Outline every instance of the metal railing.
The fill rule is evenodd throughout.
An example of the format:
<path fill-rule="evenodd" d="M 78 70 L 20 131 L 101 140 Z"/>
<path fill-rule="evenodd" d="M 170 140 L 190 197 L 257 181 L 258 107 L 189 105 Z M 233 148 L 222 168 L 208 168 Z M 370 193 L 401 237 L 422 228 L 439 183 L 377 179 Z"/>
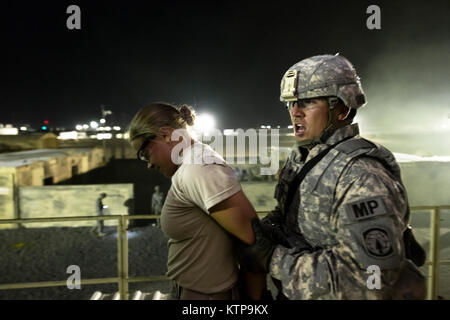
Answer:
<path fill-rule="evenodd" d="M 128 240 L 127 233 L 129 220 L 140 219 L 159 219 L 160 215 L 139 215 L 135 216 L 121 215 L 113 215 L 109 216 L 71 217 L 38 218 L 26 219 L 16 219 L 0 220 L 0 224 L 18 224 L 31 223 L 54 222 L 60 222 L 102 220 L 117 220 L 118 248 L 118 276 L 110 278 L 80 279 L 81 285 L 118 283 L 119 289 L 120 299 L 128 300 L 129 296 L 129 292 L 128 287 L 129 283 L 146 282 L 170 280 L 168 277 L 160 275 L 140 277 L 129 277 L 128 272 Z M 450 206 L 419 206 L 415 207 L 411 207 L 411 211 L 431 211 L 429 258 L 426 262 L 428 266 L 428 294 L 427 299 L 432 300 L 437 299 L 439 265 L 450 265 L 450 260 L 439 260 L 440 216 L 441 210 L 449 210 Z M 67 286 L 67 280 L 56 281 L 21 283 L 0 284 L 0 290 L 34 288 L 44 287 Z M 258 212 L 258 217 L 264 217 L 269 211 Z"/>
<path fill-rule="evenodd" d="M 417 206 L 415 207 L 411 207 L 411 211 L 431 211 L 430 224 L 429 258 L 430 259 L 426 261 L 426 265 L 428 265 L 428 275 L 427 298 L 429 300 L 436 300 L 438 296 L 439 265 L 450 265 L 450 260 L 440 260 L 439 256 L 440 240 L 440 219 L 441 210 L 449 210 L 450 206 Z"/>
<path fill-rule="evenodd" d="M 129 299 L 128 283 L 160 281 L 170 280 L 167 276 L 158 275 L 141 277 L 129 277 L 128 272 L 128 237 L 127 235 L 128 225 L 127 221 L 137 219 L 159 219 L 160 215 L 140 215 L 136 216 L 120 215 L 111 215 L 109 216 L 65 217 L 41 218 L 0 220 L 0 224 L 15 224 L 53 222 L 61 222 L 101 220 L 117 220 L 117 230 L 118 240 L 117 244 L 118 254 L 118 277 L 87 279 L 80 279 L 80 285 L 99 284 L 118 283 L 119 289 L 120 299 L 125 300 Z M 59 281 L 36 282 L 26 283 L 22 283 L 0 284 L 0 290 L 33 288 L 63 286 L 67 286 L 67 280 Z"/>

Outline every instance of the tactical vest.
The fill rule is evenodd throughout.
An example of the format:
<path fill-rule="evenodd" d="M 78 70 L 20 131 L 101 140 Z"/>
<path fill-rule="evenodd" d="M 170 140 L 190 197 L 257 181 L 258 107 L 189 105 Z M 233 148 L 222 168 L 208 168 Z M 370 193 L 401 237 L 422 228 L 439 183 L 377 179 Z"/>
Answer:
<path fill-rule="evenodd" d="M 292 223 L 296 221 L 296 225 L 287 225 L 290 231 L 300 231 L 311 246 L 318 248 L 338 244 L 333 235 L 336 231 L 332 229 L 334 224 L 333 213 L 335 209 L 334 197 L 339 178 L 343 171 L 352 160 L 358 157 L 369 157 L 380 161 L 391 174 L 395 180 L 401 183 L 399 167 L 390 151 L 381 146 L 359 137 L 354 137 L 342 142 L 328 152 L 323 159 L 316 164 L 307 174 L 299 186 L 291 186 L 292 182 L 305 163 L 298 163 L 298 153 L 293 150 L 281 172 L 275 195 L 286 222 Z M 289 208 L 285 206 L 288 193 L 291 187 L 300 189 L 298 202 Z M 295 219 L 290 215 L 297 215 Z"/>

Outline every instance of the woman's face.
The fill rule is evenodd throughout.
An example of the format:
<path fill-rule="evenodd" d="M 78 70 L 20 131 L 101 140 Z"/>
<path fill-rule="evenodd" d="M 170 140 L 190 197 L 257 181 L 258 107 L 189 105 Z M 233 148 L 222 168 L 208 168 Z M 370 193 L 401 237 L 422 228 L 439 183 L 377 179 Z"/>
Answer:
<path fill-rule="evenodd" d="M 150 169 L 154 169 L 159 172 L 168 177 L 172 177 L 178 167 L 178 166 L 173 163 L 171 159 L 171 155 L 174 144 L 172 141 L 165 136 L 158 135 L 156 138 L 150 140 L 145 147 L 142 149 L 141 154 L 145 157 L 148 162 L 147 166 L 149 170 Z M 138 137 L 132 141 L 132 145 L 136 152 L 137 152 L 146 141 L 146 137 Z"/>

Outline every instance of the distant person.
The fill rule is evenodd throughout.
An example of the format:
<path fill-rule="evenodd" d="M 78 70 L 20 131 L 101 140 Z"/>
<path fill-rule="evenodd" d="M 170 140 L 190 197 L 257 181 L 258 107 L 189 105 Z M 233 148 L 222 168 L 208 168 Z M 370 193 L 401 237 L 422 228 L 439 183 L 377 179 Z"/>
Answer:
<path fill-rule="evenodd" d="M 200 300 L 229 300 L 238 298 L 238 263 L 234 249 L 234 239 L 250 245 L 254 242 L 251 220 L 257 218 L 254 208 L 245 195 L 233 171 L 211 147 L 193 139 L 186 129 L 194 123 L 195 115 L 189 106 L 176 107 L 166 103 L 153 103 L 139 111 L 134 117 L 130 125 L 129 134 L 130 142 L 137 153 L 138 159 L 146 162 L 149 169 L 153 169 L 171 178 L 172 182 L 162 209 L 161 218 L 161 229 L 169 238 L 168 269 L 167 276 L 173 280 L 172 298 L 183 300 L 193 299 Z M 197 155 L 199 150 L 203 160 L 206 154 L 207 161 L 192 161 L 191 154 Z M 171 138 L 174 133 L 183 133 L 182 141 Z M 180 161 L 174 160 L 177 155 L 181 157 Z"/>
<path fill-rule="evenodd" d="M 101 193 L 99 197 L 97 198 L 96 203 L 96 211 L 98 216 L 103 216 L 104 214 L 104 210 L 106 207 L 103 203 L 103 199 L 107 198 L 107 193 Z M 97 232 L 97 235 L 101 237 L 105 235 L 104 230 L 104 221 L 102 220 L 97 220 L 97 225 L 90 231 L 93 232 Z"/>
<path fill-rule="evenodd" d="M 160 186 L 158 185 L 156 186 L 155 186 L 151 201 L 151 214 L 154 215 L 161 215 L 162 208 L 164 200 L 164 196 L 163 192 L 160 191 Z M 160 226 L 160 219 L 156 219 L 156 224 L 159 228 Z"/>

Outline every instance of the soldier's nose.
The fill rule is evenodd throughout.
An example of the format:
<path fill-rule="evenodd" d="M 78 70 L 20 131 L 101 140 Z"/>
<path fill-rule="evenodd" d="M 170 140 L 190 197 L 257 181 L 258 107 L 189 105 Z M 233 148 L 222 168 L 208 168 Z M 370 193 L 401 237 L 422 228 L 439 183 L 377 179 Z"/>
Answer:
<path fill-rule="evenodd" d="M 292 116 L 297 117 L 303 117 L 305 116 L 303 108 L 298 107 L 298 106 L 296 103 L 293 108 L 292 107 L 291 112 Z"/>

